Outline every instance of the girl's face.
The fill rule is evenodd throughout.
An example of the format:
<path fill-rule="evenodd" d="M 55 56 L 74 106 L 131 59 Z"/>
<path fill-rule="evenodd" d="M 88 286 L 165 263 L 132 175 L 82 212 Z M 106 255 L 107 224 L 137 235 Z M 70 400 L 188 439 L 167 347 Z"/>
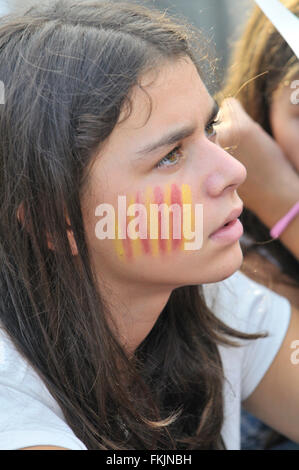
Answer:
<path fill-rule="evenodd" d="M 270 122 L 273 136 L 296 171 L 299 173 L 299 80 L 299 75 L 297 75 L 291 83 L 295 88 L 288 86 L 279 89 L 274 93 L 271 106 L 270 107 Z"/>
<path fill-rule="evenodd" d="M 216 144 L 216 133 L 213 125 L 217 112 L 214 102 L 204 86 L 192 61 L 185 59 L 163 66 L 155 78 L 151 73 L 142 77 L 142 85 L 151 98 L 153 107 L 148 122 L 149 102 L 146 93 L 137 87 L 133 90 L 133 108 L 130 117 L 117 125 L 94 161 L 91 170 L 89 184 L 82 199 L 82 211 L 91 258 L 101 281 L 113 281 L 119 284 L 149 289 L 169 287 L 173 289 L 179 286 L 215 282 L 230 276 L 240 267 L 243 258 L 239 243 L 243 228 L 237 220 L 232 228 L 226 228 L 224 233 L 212 236 L 229 218 L 236 219 L 240 214 L 243 205 L 237 193 L 237 187 L 244 182 L 246 175 L 245 167 Z M 179 209 L 184 204 L 191 204 L 192 230 L 197 232 L 197 240 L 189 240 L 187 228 L 184 239 L 176 238 L 185 216 L 183 210 L 181 223 L 176 213 L 173 226 L 170 219 L 170 233 L 168 239 L 162 239 L 161 219 L 150 219 L 150 204 L 178 204 Z M 141 204 L 142 208 L 130 216 L 118 215 L 120 204 L 119 196 L 126 197 L 126 208 L 135 203 Z M 100 239 L 104 232 L 110 230 L 110 236 L 117 235 L 120 227 L 125 232 L 128 228 L 127 239 Z M 132 225 L 139 238 L 133 240 L 130 222 L 139 217 L 140 225 Z M 188 251 L 184 242 L 194 243 Z M 152 236 L 156 228 L 158 239 Z M 200 207 L 204 208 L 202 221 Z M 144 229 L 146 217 L 148 225 Z"/>

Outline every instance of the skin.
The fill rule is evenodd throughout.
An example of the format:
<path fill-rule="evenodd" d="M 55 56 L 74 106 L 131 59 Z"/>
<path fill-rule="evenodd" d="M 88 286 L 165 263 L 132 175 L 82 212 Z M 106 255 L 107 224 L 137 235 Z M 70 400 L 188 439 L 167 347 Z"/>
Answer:
<path fill-rule="evenodd" d="M 82 210 L 89 248 L 102 295 L 110 305 L 112 317 L 122 342 L 128 351 L 132 352 L 149 333 L 168 300 L 173 289 L 185 285 L 207 283 L 223 280 L 235 272 L 241 265 L 243 258 L 238 240 L 224 245 L 211 239 L 209 235 L 219 228 L 233 210 L 243 205 L 237 193 L 238 186 L 243 183 L 246 177 L 245 167 L 216 144 L 214 134 L 206 130 L 210 114 L 213 108 L 213 102 L 191 60 L 186 59 L 165 65 L 153 82 L 151 74 L 144 76 L 142 83 L 153 100 L 153 110 L 147 123 L 149 108 L 147 96 L 137 87 L 133 94 L 133 112 L 129 118 L 115 127 L 101 154 L 97 155 L 91 167 L 89 186 L 82 199 Z M 96 218 L 94 214 L 96 207 L 101 203 L 106 202 L 116 207 L 118 195 L 144 194 L 146 187 L 164 187 L 169 184 L 187 185 L 191 188 L 193 204 L 200 203 L 204 205 L 203 236 L 203 247 L 197 251 L 178 250 L 161 256 L 141 255 L 124 264 L 115 251 L 115 240 L 99 240 L 95 235 Z M 160 148 L 142 158 L 136 153 L 142 148 L 158 140 L 172 129 L 184 125 L 194 125 L 194 132 L 190 136 L 170 146 Z M 182 158 L 170 163 L 164 161 L 164 167 L 156 167 L 178 144 L 182 144 Z"/>
<path fill-rule="evenodd" d="M 299 174 L 299 134 L 298 130 L 299 126 L 299 103 L 297 103 L 299 94 L 297 85 L 297 90 L 288 86 L 279 87 L 273 96 L 272 103 L 270 107 L 270 122 L 274 138 L 297 173 Z M 296 102 L 292 102 L 291 98 L 292 94 L 295 99 L 297 97 Z M 293 80 L 299 80 L 299 74 Z"/>
<path fill-rule="evenodd" d="M 111 205 L 107 212 L 100 220 L 96 228 L 100 228 L 100 233 L 95 233 L 99 239 L 103 239 L 103 234 L 106 235 L 108 225 L 110 225 L 108 236 L 115 240 L 115 249 L 120 259 L 126 262 L 131 262 L 137 257 L 145 254 L 156 257 L 180 249 L 185 250 L 185 241 L 190 240 L 188 236 L 198 242 L 199 236 L 194 237 L 194 229 L 200 230 L 200 218 L 194 216 L 194 205 L 192 205 L 191 192 L 189 185 L 184 185 L 180 188 L 175 183 L 164 186 L 147 187 L 144 193 L 138 191 L 136 195 L 125 199 L 124 203 L 119 202 L 120 210 L 115 213 Z M 153 208 L 158 207 L 166 208 L 160 212 Z M 200 243 L 193 243 L 191 248 L 197 247 Z M 190 212 L 190 217 L 185 213 L 186 207 Z"/>

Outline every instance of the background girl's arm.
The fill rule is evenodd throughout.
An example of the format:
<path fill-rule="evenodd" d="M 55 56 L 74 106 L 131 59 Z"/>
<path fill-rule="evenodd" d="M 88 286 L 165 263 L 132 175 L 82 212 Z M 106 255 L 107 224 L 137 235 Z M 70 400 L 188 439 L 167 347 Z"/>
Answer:
<path fill-rule="evenodd" d="M 254 391 L 243 403 L 244 408 L 268 425 L 299 444 L 299 398 L 298 394 L 299 386 L 299 310 L 293 307 L 289 327 L 283 342 L 274 360 L 261 381 Z"/>
<path fill-rule="evenodd" d="M 293 178 L 290 174 L 289 185 L 282 187 L 277 192 L 274 187 L 273 191 L 266 195 L 261 205 L 255 209 L 255 213 L 266 226 L 270 229 L 299 201 L 299 178 L 296 174 Z M 282 242 L 299 261 L 299 216 L 296 216 L 290 223 L 282 233 L 279 238 Z"/>
<path fill-rule="evenodd" d="M 257 215 L 260 219 L 270 230 L 291 208 L 299 199 L 299 176 L 285 157 L 281 149 L 271 136 L 263 130 L 261 126 L 252 120 L 235 98 L 229 98 L 223 102 L 220 114 L 221 121 L 217 128 L 218 143 L 244 164 L 247 170 L 247 180 L 238 190 L 239 195 L 243 199 L 245 206 Z M 289 225 L 279 238 L 293 255 L 299 260 L 299 217 L 297 216 Z"/>

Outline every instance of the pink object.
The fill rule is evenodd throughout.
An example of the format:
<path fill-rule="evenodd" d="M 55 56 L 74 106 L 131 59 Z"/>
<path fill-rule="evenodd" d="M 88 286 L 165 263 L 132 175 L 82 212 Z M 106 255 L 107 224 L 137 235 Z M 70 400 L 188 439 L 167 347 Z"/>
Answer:
<path fill-rule="evenodd" d="M 295 217 L 295 216 L 299 214 L 299 200 L 291 209 L 282 219 L 277 222 L 270 232 L 271 237 L 277 239 L 289 224 Z"/>

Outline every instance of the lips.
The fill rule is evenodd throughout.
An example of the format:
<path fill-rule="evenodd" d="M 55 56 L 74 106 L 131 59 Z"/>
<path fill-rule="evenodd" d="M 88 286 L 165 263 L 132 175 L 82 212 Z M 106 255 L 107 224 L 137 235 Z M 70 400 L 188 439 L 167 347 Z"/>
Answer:
<path fill-rule="evenodd" d="M 243 206 L 233 210 L 220 226 L 210 235 L 212 235 L 222 228 L 226 225 L 235 220 L 239 218 L 243 211 Z"/>

